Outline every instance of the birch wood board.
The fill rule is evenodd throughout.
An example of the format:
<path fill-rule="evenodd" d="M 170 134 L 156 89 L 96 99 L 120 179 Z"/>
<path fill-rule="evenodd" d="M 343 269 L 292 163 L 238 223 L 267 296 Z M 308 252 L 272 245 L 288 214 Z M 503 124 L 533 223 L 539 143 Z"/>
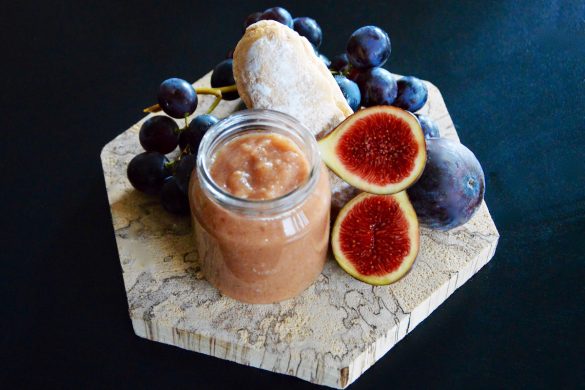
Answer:
<path fill-rule="evenodd" d="M 300 296 L 277 304 L 263 305 L 244 304 L 224 296 L 203 279 L 199 265 L 189 218 L 169 215 L 161 207 L 158 199 L 140 193 L 132 188 L 126 177 L 126 165 L 137 154 L 143 151 L 138 140 L 139 127 L 149 115 L 118 136 L 103 148 L 101 156 L 115 234 L 133 328 L 138 336 L 247 365 L 294 376 L 315 383 L 336 388 L 346 388 L 413 329 L 493 257 L 499 236 L 485 203 L 467 224 L 448 232 L 433 231 L 422 228 L 420 251 L 411 271 L 397 283 L 387 286 L 371 286 L 351 278 L 330 258 L 316 282 Z M 434 85 L 428 83 L 429 101 L 419 112 L 427 114 L 439 124 L 441 136 L 458 140 L 457 134 L 440 92 Z M 220 118 L 242 108 L 240 101 L 222 101 L 214 113 Z M 195 115 L 205 112 L 214 99 L 209 96 L 199 96 L 199 106 Z M 195 86 L 209 86 L 210 73 L 196 82 Z"/>

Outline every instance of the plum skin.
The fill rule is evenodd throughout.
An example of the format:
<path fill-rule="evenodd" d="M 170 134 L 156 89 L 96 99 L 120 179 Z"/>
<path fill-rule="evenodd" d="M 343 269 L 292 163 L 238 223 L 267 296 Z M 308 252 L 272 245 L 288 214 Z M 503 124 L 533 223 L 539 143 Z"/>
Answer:
<path fill-rule="evenodd" d="M 407 192 L 417 214 L 420 223 L 432 229 L 442 230 L 446 231 L 462 225 L 470 220 L 481 204 L 484 196 L 485 188 L 485 179 L 481 165 L 473 153 L 465 146 L 457 142 L 444 138 L 426 139 L 427 147 L 427 163 L 421 177 Z"/>

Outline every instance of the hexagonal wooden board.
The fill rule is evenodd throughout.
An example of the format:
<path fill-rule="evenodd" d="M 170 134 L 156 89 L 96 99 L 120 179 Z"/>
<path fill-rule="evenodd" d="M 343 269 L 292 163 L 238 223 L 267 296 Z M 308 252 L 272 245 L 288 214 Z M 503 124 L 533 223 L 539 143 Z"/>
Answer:
<path fill-rule="evenodd" d="M 319 384 L 337 388 L 347 387 L 387 352 L 493 257 L 499 236 L 485 203 L 468 224 L 448 232 L 421 230 L 421 250 L 411 271 L 397 283 L 387 286 L 371 286 L 351 278 L 330 258 L 318 280 L 299 297 L 276 304 L 264 305 L 243 304 L 222 295 L 202 278 L 189 219 L 169 215 L 160 207 L 158 199 L 134 191 L 126 177 L 126 167 L 131 158 L 142 151 L 137 134 L 144 118 L 103 147 L 101 156 L 117 244 L 128 301 L 130 317 L 136 334 L 145 338 L 240 363 L 298 377 Z M 429 101 L 420 112 L 427 114 L 439 124 L 442 136 L 458 139 L 454 126 L 438 89 L 429 82 Z M 240 101 L 221 102 L 214 115 L 223 117 L 240 108 Z M 213 99 L 208 96 L 201 96 L 197 114 L 206 111 Z M 195 86 L 208 86 L 210 74 L 206 74 Z"/>

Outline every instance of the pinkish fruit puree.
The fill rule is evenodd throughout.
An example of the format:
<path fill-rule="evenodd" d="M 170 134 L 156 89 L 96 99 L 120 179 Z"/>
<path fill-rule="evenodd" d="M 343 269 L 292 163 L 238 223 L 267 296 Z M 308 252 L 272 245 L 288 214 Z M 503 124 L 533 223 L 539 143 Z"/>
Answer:
<path fill-rule="evenodd" d="M 211 175 L 214 181 L 227 192 L 239 198 L 255 200 L 265 200 L 274 199 L 287 194 L 307 181 L 310 171 L 308 162 L 302 152 L 291 140 L 284 136 L 276 134 L 270 134 L 257 133 L 238 137 L 224 145 L 215 155 L 211 168 Z"/>
<path fill-rule="evenodd" d="M 212 157 L 210 171 L 213 181 L 225 191 L 239 198 L 254 201 L 290 197 L 290 207 L 265 215 L 230 210 L 211 198 L 201 187 L 196 174 L 191 177 L 190 200 L 201 267 L 207 280 L 224 294 L 242 301 L 252 303 L 271 303 L 294 297 L 309 287 L 322 271 L 326 258 L 329 235 L 330 192 L 328 174 L 323 164 L 319 162 L 320 171 L 318 180 L 309 195 L 303 200 L 295 199 L 295 189 L 306 184 L 311 173 L 309 163 L 305 155 L 289 138 L 274 133 L 267 132 L 243 135 L 225 143 Z"/>

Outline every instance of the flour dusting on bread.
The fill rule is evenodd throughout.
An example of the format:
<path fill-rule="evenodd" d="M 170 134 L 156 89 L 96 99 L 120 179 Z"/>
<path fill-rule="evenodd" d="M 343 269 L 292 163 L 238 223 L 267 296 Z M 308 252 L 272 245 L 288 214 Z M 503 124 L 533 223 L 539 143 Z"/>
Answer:
<path fill-rule="evenodd" d="M 247 108 L 270 109 L 286 113 L 294 117 L 306 126 L 318 139 L 328 133 L 353 112 L 347 103 L 337 84 L 328 69 L 315 53 L 310 43 L 293 30 L 277 22 L 271 21 L 261 21 L 248 27 L 243 37 L 238 44 L 234 53 L 234 75 L 239 93 Z"/>

